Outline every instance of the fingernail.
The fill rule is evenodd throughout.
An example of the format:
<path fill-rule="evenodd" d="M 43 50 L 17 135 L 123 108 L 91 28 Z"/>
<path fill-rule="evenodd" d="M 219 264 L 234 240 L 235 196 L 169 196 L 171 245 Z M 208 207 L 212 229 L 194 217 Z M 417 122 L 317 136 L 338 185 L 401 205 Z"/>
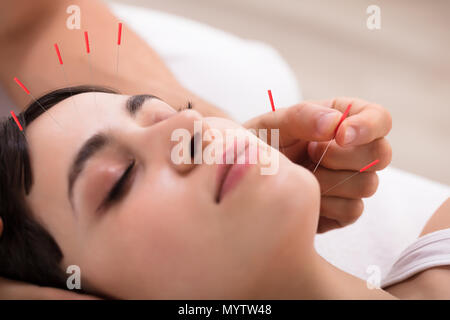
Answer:
<path fill-rule="evenodd" d="M 356 138 L 356 133 L 357 135 L 356 129 L 350 126 L 346 128 L 344 139 L 344 144 L 349 144 L 353 142 Z"/>
<path fill-rule="evenodd" d="M 328 112 L 321 115 L 317 123 L 317 126 L 320 134 L 327 134 L 327 133 L 332 131 L 332 126 L 337 124 L 339 116 L 339 112 Z"/>

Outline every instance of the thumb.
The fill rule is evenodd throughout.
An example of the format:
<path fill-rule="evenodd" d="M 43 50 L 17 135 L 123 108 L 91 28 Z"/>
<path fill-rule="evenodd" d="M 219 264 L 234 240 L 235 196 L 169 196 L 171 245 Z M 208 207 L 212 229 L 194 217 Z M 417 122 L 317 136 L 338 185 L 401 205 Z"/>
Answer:
<path fill-rule="evenodd" d="M 340 111 L 309 102 L 304 102 L 287 108 L 281 108 L 273 112 L 265 114 L 251 120 L 243 125 L 247 128 L 258 129 L 262 128 L 269 129 L 278 129 L 285 145 L 296 140 L 301 139 L 309 141 L 327 141 L 334 138 L 334 131 L 338 124 L 342 115 Z"/>

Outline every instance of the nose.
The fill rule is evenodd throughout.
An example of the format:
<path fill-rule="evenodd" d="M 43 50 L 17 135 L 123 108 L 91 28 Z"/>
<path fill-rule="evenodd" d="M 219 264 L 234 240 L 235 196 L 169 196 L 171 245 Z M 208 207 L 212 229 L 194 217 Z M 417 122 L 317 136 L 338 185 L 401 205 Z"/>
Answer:
<path fill-rule="evenodd" d="M 210 128 L 198 111 L 188 109 L 180 112 L 166 119 L 146 128 L 139 128 L 139 133 L 135 134 L 133 145 L 135 150 L 145 163 L 149 163 L 152 167 L 160 165 L 168 165 L 179 173 L 184 174 L 190 172 L 198 166 L 199 153 L 203 152 L 210 142 L 202 142 L 203 133 Z"/>

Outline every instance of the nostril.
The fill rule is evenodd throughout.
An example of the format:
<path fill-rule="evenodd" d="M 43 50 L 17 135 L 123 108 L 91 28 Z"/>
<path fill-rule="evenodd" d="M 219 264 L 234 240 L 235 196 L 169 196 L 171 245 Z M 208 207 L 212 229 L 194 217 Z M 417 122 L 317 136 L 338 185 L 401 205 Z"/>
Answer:
<path fill-rule="evenodd" d="M 193 135 L 193 136 L 190 143 L 190 151 L 191 157 L 193 160 L 199 151 L 199 147 L 200 148 L 200 152 L 202 151 L 201 148 L 201 142 L 200 138 L 201 134 L 198 132 Z"/>
<path fill-rule="evenodd" d="M 190 149 L 190 154 L 192 159 L 194 159 L 195 153 L 195 135 L 191 138 Z"/>

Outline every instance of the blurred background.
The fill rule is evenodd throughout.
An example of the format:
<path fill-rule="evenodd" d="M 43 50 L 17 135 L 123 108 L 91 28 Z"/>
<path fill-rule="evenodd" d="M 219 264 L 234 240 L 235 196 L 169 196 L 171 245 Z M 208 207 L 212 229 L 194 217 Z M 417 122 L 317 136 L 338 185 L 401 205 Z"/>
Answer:
<path fill-rule="evenodd" d="M 195 20 L 226 31 L 243 38 L 260 40 L 274 47 L 288 62 L 298 79 L 305 99 L 328 98 L 338 96 L 355 96 L 381 104 L 389 110 L 393 117 L 393 129 L 389 136 L 393 149 L 393 166 L 418 174 L 443 183 L 450 184 L 450 52 L 450 0 L 425 1 L 421 0 L 347 0 L 343 1 L 325 0 L 280 0 L 274 1 L 244 0 L 108 0 L 128 4 L 139 5 Z M 375 4 L 381 8 L 381 30 L 369 30 L 365 24 L 369 16 L 366 12 L 367 6 Z"/>
<path fill-rule="evenodd" d="M 393 149 L 392 166 L 450 185 L 450 0 L 442 0 L 276 0 L 103 0 L 109 3 L 120 3 L 145 7 L 196 21 L 230 33 L 242 38 L 264 42 L 278 51 L 292 69 L 300 85 L 304 99 L 321 99 L 343 96 L 357 97 L 380 104 L 389 110 L 393 118 L 393 128 L 388 137 Z M 381 11 L 381 29 L 368 30 L 367 19 L 372 14 L 365 12 L 370 5 L 377 5 Z"/>

